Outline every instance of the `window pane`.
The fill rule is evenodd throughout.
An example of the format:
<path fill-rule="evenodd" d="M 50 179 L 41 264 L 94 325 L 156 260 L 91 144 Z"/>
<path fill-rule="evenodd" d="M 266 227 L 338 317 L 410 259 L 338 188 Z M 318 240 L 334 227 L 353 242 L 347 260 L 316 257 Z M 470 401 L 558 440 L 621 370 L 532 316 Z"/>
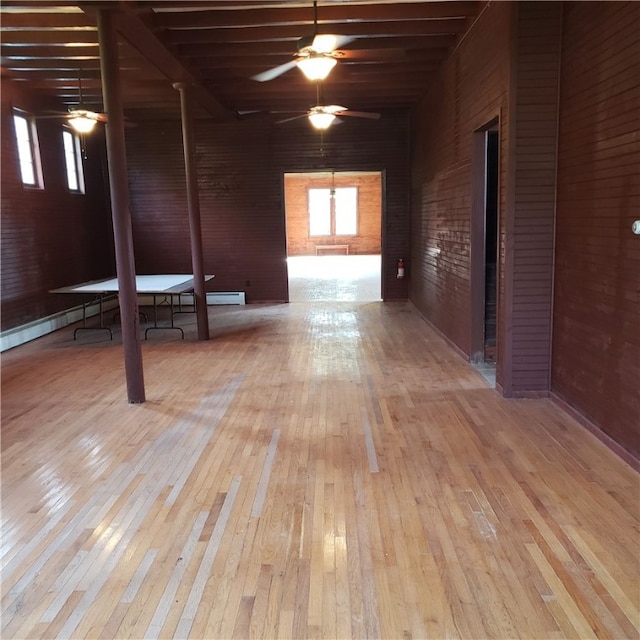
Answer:
<path fill-rule="evenodd" d="M 331 202 L 329 189 L 309 189 L 309 212 L 310 236 L 331 235 Z"/>
<path fill-rule="evenodd" d="M 29 123 L 25 117 L 14 114 L 14 121 L 22 183 L 29 185 L 35 185 L 36 181 L 33 157 Z"/>
<path fill-rule="evenodd" d="M 339 188 L 335 190 L 335 221 L 336 235 L 357 235 L 357 187 L 349 187 L 347 188 Z"/>
<path fill-rule="evenodd" d="M 68 186 L 70 190 L 75 191 L 79 189 L 78 181 L 77 162 L 74 136 L 68 131 L 63 131 L 63 136 L 65 159 L 67 179 Z"/>

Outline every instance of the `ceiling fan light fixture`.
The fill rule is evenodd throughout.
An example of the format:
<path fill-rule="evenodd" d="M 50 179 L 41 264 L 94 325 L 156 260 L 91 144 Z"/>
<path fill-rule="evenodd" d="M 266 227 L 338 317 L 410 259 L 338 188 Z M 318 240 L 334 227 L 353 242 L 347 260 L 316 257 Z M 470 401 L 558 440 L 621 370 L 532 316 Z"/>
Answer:
<path fill-rule="evenodd" d="M 96 124 L 97 120 L 91 117 L 88 112 L 78 112 L 73 114 L 73 116 L 68 121 L 75 131 L 82 134 L 90 133 Z"/>
<path fill-rule="evenodd" d="M 313 112 L 308 115 L 308 119 L 315 128 L 321 130 L 325 130 L 330 127 L 330 126 L 336 117 L 334 114 L 320 111 L 321 112 Z"/>
<path fill-rule="evenodd" d="M 336 59 L 332 57 L 324 55 L 311 55 L 311 56 L 303 58 L 297 61 L 297 65 L 306 77 L 312 81 L 320 81 L 325 79 L 333 68 L 337 63 Z"/>

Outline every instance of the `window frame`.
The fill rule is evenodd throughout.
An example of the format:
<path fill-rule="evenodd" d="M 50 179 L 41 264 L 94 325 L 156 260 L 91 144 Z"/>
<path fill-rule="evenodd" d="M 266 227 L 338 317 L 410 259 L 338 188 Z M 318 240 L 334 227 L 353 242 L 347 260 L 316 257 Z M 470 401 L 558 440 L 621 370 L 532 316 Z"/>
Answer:
<path fill-rule="evenodd" d="M 37 131 L 34 116 L 28 112 L 14 107 L 12 111 L 14 138 L 16 145 L 16 152 L 18 164 L 18 172 L 23 187 L 28 189 L 43 190 L 44 184 L 41 159 Z M 21 135 L 17 124 L 18 120 L 24 121 L 25 125 L 26 138 L 26 143 Z M 33 182 L 28 181 L 25 177 L 25 173 L 24 168 L 27 164 L 33 177 Z M 25 150 L 29 157 L 24 156 Z"/>
<path fill-rule="evenodd" d="M 315 187 L 311 186 L 307 187 L 307 211 L 308 233 L 308 238 L 324 238 L 357 237 L 359 234 L 359 189 L 357 185 L 351 185 L 339 187 Z M 337 202 L 336 193 L 349 190 L 355 192 L 354 196 L 355 208 L 355 229 L 353 233 L 337 233 L 337 210 L 336 206 Z M 311 219 L 312 215 L 312 203 L 314 199 L 312 193 L 313 191 L 322 192 L 329 192 L 328 203 L 328 212 L 326 212 L 329 218 L 328 233 L 313 233 L 313 227 Z"/>
<path fill-rule="evenodd" d="M 86 191 L 85 190 L 84 167 L 79 133 L 74 132 L 71 127 L 62 126 L 62 136 L 64 159 L 65 174 L 67 187 L 70 193 L 84 195 Z M 74 188 L 71 183 L 72 174 L 70 172 L 71 167 L 73 168 L 76 187 Z M 66 140 L 70 139 L 72 147 L 68 150 Z M 69 160 L 72 159 L 72 164 Z"/>

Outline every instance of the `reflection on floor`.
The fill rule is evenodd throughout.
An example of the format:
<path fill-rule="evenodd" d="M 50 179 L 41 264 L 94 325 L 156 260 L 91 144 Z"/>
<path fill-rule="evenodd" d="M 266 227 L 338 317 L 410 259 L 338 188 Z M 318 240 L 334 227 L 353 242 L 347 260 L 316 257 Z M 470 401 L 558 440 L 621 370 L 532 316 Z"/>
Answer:
<path fill-rule="evenodd" d="M 381 300 L 381 255 L 325 255 L 323 256 L 299 256 L 287 258 L 289 278 L 289 302 L 319 302 L 342 301 L 368 302 Z M 494 388 L 496 383 L 496 362 L 486 362 L 473 365 Z"/>
<path fill-rule="evenodd" d="M 364 302 L 381 300 L 381 255 L 325 255 L 323 256 L 299 256 L 287 258 L 289 278 L 289 302 L 338 301 L 355 301 Z"/>

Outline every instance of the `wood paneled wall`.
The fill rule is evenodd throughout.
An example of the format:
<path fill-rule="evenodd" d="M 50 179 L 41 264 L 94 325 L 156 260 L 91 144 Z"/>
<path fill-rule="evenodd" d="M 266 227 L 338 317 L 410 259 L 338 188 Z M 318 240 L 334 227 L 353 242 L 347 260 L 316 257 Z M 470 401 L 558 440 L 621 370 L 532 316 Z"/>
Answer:
<path fill-rule="evenodd" d="M 425 100 L 415 112 L 412 136 L 414 143 L 412 155 L 412 268 L 410 297 L 421 313 L 466 355 L 470 353 L 470 233 L 473 190 L 472 156 L 474 132 L 498 117 L 501 150 L 499 211 L 503 212 L 505 204 L 505 162 L 509 131 L 508 92 L 510 62 L 511 3 L 491 3 L 443 68 L 438 83 L 431 87 Z M 498 333 L 498 363 L 500 367 L 500 351 L 505 336 Z M 505 231 L 503 220 L 500 234 L 503 255 Z"/>
<path fill-rule="evenodd" d="M 407 298 L 406 283 L 396 280 L 394 270 L 397 257 L 408 253 L 409 223 L 408 119 L 406 113 L 388 112 L 378 121 L 351 119 L 320 137 L 304 120 L 276 126 L 268 119 L 255 119 L 220 125 L 204 120 L 196 120 L 197 155 L 205 271 L 217 275 L 209 290 L 245 290 L 248 302 L 288 300 L 284 195 L 284 173 L 323 171 L 378 171 L 384 173 L 383 212 L 383 294 L 386 299 Z M 137 272 L 191 271 L 180 123 L 178 118 L 174 121 L 145 121 L 127 132 L 127 143 Z"/>
<path fill-rule="evenodd" d="M 632 222 L 640 217 L 640 3 L 634 2 L 565 3 L 563 23 L 562 85 L 560 110 L 556 248 L 552 378 L 553 391 L 635 455 L 640 458 L 640 238 L 631 231 Z"/>
<path fill-rule="evenodd" d="M 515 6 L 512 60 L 513 69 L 509 91 L 511 124 L 506 206 L 503 211 L 504 249 L 503 286 L 501 346 L 501 380 L 505 396 L 520 396 L 548 392 L 550 379 L 556 174 L 556 161 L 562 4 L 557 2 L 518 2 Z"/>
<path fill-rule="evenodd" d="M 348 244 L 350 254 L 381 254 L 381 174 L 337 174 L 332 177 L 324 173 L 316 175 L 312 174 L 290 175 L 285 176 L 285 195 L 288 255 L 294 256 L 307 255 L 316 255 L 316 246 L 331 244 Z M 309 236 L 308 188 L 332 188 L 356 187 L 358 191 L 358 225 L 356 234 L 348 236 L 314 237 Z"/>
<path fill-rule="evenodd" d="M 630 232 L 640 204 L 640 138 L 640 4 L 631 2 L 554 3 L 520 2 L 489 4 L 442 71 L 441 77 L 414 115 L 412 177 L 412 273 L 410 297 L 419 309 L 461 352 L 469 355 L 470 313 L 470 222 L 473 199 L 473 156 L 470 148 L 473 132 L 495 117 L 499 117 L 500 151 L 500 229 L 497 382 L 507 396 L 553 393 L 602 433 L 637 457 L 640 451 L 640 345 L 640 309 L 638 299 L 639 238 Z"/>
<path fill-rule="evenodd" d="M 2 261 L 1 302 L 2 330 L 7 330 L 47 316 L 80 303 L 77 297 L 49 294 L 49 289 L 110 275 L 115 272 L 109 210 L 104 180 L 106 161 L 103 132 L 99 129 L 86 138 L 85 182 L 87 191 L 84 195 L 72 193 L 67 189 L 62 138 L 62 120 L 46 119 L 36 121 L 45 189 L 24 188 L 21 181 L 12 118 L 12 108 L 16 107 L 37 115 L 53 105 L 44 105 L 33 96 L 17 87 L 13 82 L 3 79 L 1 103 L 2 156 L 1 171 L 1 257 Z"/>

